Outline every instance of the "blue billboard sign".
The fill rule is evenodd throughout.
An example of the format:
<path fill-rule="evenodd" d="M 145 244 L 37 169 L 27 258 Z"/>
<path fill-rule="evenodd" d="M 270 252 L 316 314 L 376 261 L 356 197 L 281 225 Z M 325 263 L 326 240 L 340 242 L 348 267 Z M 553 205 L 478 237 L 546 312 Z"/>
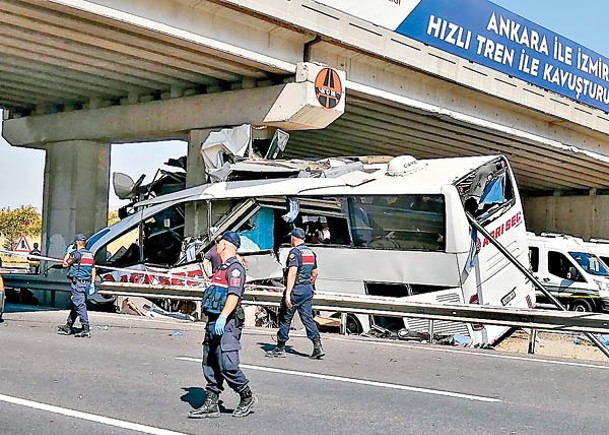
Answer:
<path fill-rule="evenodd" d="M 339 0 L 316 0 L 323 3 L 390 29 L 398 33 L 466 59 L 483 65 L 609 113 L 609 59 L 543 27 L 486 0 L 368 0 L 365 6 L 353 6 L 351 1 Z"/>

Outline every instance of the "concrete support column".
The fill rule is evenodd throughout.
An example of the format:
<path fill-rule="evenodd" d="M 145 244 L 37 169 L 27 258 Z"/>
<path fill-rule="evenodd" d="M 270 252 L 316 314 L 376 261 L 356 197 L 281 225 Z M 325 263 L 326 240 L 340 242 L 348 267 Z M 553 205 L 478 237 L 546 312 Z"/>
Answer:
<path fill-rule="evenodd" d="M 207 180 L 207 175 L 205 165 L 200 151 L 201 145 L 209 135 L 212 129 L 201 129 L 199 130 L 190 130 L 189 135 L 187 161 L 186 188 L 204 184 Z M 207 207 L 202 203 L 195 203 L 185 205 L 185 236 L 199 237 L 203 235 L 207 232 L 207 223 L 206 219 L 207 213 Z"/>
<path fill-rule="evenodd" d="M 212 130 L 210 129 L 203 129 L 199 130 L 191 130 L 189 133 L 187 163 L 186 186 L 187 188 L 203 184 L 206 182 L 207 175 L 205 165 L 200 151 L 201 149 L 201 145 L 208 137 Z"/>
<path fill-rule="evenodd" d="M 107 225 L 110 161 L 110 145 L 103 142 L 71 140 L 46 145 L 46 159 L 44 179 L 42 245 L 45 253 L 52 257 L 63 257 L 66 245 L 73 239 L 75 233 L 82 233 L 88 236 Z"/>

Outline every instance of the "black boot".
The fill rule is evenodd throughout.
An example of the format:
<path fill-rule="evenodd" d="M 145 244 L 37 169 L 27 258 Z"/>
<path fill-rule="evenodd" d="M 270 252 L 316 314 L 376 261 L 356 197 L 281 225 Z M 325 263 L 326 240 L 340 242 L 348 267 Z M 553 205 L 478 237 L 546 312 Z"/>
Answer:
<path fill-rule="evenodd" d="M 195 410 L 190 411 L 188 417 L 193 419 L 208 418 L 216 418 L 220 417 L 220 412 L 218 402 L 219 396 L 214 392 L 210 391 L 206 391 L 206 399 L 203 405 L 199 408 Z"/>
<path fill-rule="evenodd" d="M 325 355 L 325 353 L 322 347 L 321 340 L 319 339 L 315 339 L 317 340 L 313 340 L 314 349 L 313 352 L 310 357 L 312 359 L 322 359 Z"/>
<path fill-rule="evenodd" d="M 76 331 L 74 330 L 73 325 L 68 322 L 64 325 L 59 325 L 57 328 L 57 333 L 63 335 L 71 335 L 75 334 Z"/>
<path fill-rule="evenodd" d="M 82 331 L 78 332 L 74 334 L 75 337 L 84 338 L 90 338 L 91 336 L 90 328 L 88 324 L 83 324 L 82 327 Z"/>
<path fill-rule="evenodd" d="M 254 406 L 258 401 L 257 397 L 253 393 L 248 385 L 240 394 L 241 399 L 239 404 L 233 413 L 233 417 L 239 417 L 237 418 L 245 417 L 250 414 Z"/>
<path fill-rule="evenodd" d="M 267 357 L 281 358 L 285 358 L 286 357 L 285 350 L 285 342 L 278 341 L 278 342 L 275 348 L 270 351 L 269 350 L 266 354 Z"/>

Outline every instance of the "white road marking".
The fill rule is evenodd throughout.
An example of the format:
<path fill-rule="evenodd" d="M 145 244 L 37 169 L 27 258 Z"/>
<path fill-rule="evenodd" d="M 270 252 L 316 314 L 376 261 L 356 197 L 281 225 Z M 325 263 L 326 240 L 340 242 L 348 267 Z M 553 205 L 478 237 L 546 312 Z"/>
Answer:
<path fill-rule="evenodd" d="M 501 400 L 495 398 L 454 392 L 396 384 L 344 377 L 315 373 L 273 368 L 260 366 L 241 364 L 241 367 L 246 369 L 290 375 L 313 378 L 363 385 L 386 388 L 424 393 L 485 402 L 501 402 Z M 183 357 L 176 357 L 176 359 L 181 361 L 201 363 L 203 361 L 199 358 Z"/>
<path fill-rule="evenodd" d="M 111 418 L 64 408 L 28 400 L 0 394 L 0 401 L 17 405 L 22 406 L 66 416 L 89 421 L 106 425 L 153 435 L 188 435 L 183 433 L 153 427 L 119 420 Z"/>

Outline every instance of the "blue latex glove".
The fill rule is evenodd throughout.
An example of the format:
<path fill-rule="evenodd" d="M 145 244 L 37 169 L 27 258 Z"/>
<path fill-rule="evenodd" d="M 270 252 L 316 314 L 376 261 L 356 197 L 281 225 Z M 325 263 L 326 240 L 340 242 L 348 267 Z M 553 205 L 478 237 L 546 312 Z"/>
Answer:
<path fill-rule="evenodd" d="M 224 331 L 226 324 L 227 318 L 224 316 L 220 316 L 216 321 L 214 327 L 214 331 L 216 335 L 222 335 Z"/>
<path fill-rule="evenodd" d="M 87 292 L 89 296 L 93 295 L 95 292 L 96 291 L 95 286 L 92 282 L 91 284 L 88 284 L 87 288 Z"/>

